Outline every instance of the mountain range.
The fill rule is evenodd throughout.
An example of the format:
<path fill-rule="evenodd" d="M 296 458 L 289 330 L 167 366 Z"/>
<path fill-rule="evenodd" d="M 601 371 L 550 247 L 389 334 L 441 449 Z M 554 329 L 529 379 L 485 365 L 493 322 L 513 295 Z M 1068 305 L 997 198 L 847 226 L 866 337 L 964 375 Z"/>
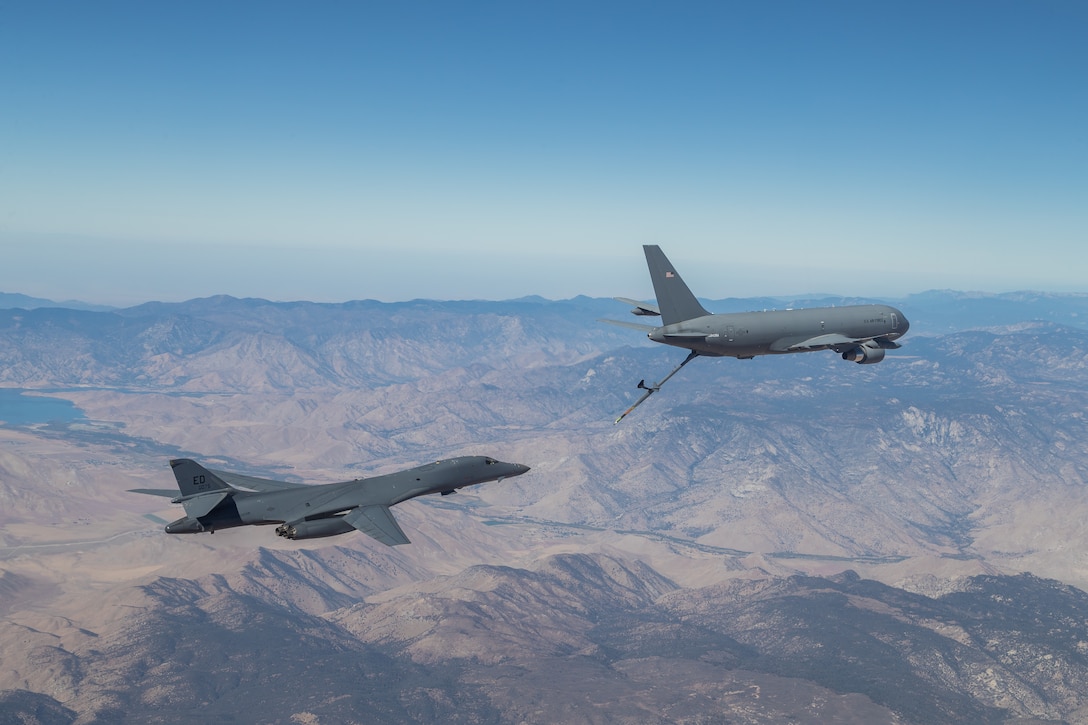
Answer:
<path fill-rule="evenodd" d="M 83 417 L 0 425 L 0 714 L 35 722 L 783 722 L 1088 722 L 1088 560 L 1085 555 L 1087 296 L 930 292 L 895 302 L 913 323 L 903 347 L 879 365 L 857 366 L 827 352 L 742 361 L 699 359 L 619 426 L 611 420 L 634 400 L 638 379 L 659 379 L 681 355 L 595 320 L 627 314 L 621 304 L 600 299 L 322 304 L 215 298 L 103 311 L 50 307 L 0 309 L 0 386 L 73 402 Z M 359 534 L 294 544 L 262 528 L 171 538 L 160 529 L 177 507 L 124 491 L 173 485 L 167 459 L 183 454 L 236 472 L 318 483 L 382 473 L 447 456 L 480 452 L 533 466 L 526 476 L 396 508 L 411 545 L 389 549 Z M 706 303 L 712 311 L 854 303 L 827 297 L 808 300 L 724 300 Z"/>

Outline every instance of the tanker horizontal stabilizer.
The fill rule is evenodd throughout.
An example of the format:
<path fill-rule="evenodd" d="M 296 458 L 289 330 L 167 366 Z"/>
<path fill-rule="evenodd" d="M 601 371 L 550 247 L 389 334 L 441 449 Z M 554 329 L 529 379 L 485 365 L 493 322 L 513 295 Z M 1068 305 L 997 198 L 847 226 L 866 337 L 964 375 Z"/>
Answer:
<path fill-rule="evenodd" d="M 655 326 L 647 324 L 634 322 L 623 320 L 616 320 L 604 318 L 600 318 L 598 321 L 618 326 L 645 332 L 649 332 L 655 330 Z"/>
<path fill-rule="evenodd" d="M 622 297 L 614 297 L 613 299 L 617 301 L 632 305 L 634 308 L 631 313 L 638 316 L 661 316 L 660 308 L 656 305 L 642 302 L 633 299 Z"/>

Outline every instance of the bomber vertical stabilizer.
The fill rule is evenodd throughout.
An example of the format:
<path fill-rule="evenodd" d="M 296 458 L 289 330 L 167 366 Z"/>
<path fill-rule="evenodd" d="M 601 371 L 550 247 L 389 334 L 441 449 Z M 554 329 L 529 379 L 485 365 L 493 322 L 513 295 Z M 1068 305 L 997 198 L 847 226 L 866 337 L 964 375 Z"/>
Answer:
<path fill-rule="evenodd" d="M 191 496 L 214 491 L 230 491 L 234 489 L 212 472 L 190 459 L 175 459 L 170 461 L 180 492 L 184 496 Z"/>

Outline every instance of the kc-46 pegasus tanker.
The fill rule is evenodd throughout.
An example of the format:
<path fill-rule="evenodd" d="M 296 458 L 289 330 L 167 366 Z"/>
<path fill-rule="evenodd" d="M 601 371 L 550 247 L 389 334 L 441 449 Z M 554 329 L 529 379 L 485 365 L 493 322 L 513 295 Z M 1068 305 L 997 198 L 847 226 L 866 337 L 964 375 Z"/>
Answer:
<path fill-rule="evenodd" d="M 900 348 L 896 340 L 907 332 L 909 323 L 903 314 L 894 307 L 876 304 L 719 314 L 712 314 L 704 309 L 657 244 L 643 246 L 657 302 L 653 305 L 626 298 L 614 298 L 619 301 L 634 305 L 633 314 L 640 316 L 661 316 L 663 325 L 656 326 L 616 320 L 601 321 L 645 331 L 649 340 L 690 350 L 689 356 L 658 383 L 648 386 L 642 380 L 637 386 L 646 393 L 615 421 L 617 423 L 655 392 L 685 365 L 698 356 L 732 357 L 748 360 L 756 356 L 805 352 L 819 350 L 834 350 L 846 360 L 862 364 L 878 363 L 884 359 L 886 350 Z"/>

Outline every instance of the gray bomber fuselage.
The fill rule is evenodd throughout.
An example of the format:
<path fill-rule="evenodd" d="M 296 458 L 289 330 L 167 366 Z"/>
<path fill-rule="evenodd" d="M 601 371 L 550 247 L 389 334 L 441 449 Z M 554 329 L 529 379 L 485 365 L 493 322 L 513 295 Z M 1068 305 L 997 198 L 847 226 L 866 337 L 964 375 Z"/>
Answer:
<path fill-rule="evenodd" d="M 235 490 L 216 508 L 200 518 L 202 529 L 213 530 L 248 525 L 278 524 L 287 522 L 326 518 L 357 508 L 371 506 L 391 506 L 416 497 L 436 493 L 449 493 L 464 487 L 522 474 L 530 469 L 522 464 L 507 463 L 483 456 L 463 456 L 439 461 L 396 473 L 336 483 L 305 486 L 275 491 L 252 492 Z M 166 528 L 167 533 L 194 533 L 192 523 L 182 520 Z"/>
<path fill-rule="evenodd" d="M 854 338 L 883 338 L 891 341 L 905 334 L 910 324 L 898 309 L 886 305 L 870 304 L 866 305 L 712 314 L 658 327 L 648 333 L 648 338 L 653 341 L 697 351 L 704 355 L 749 358 L 761 355 L 793 353 L 801 351 L 793 346 L 820 336 L 835 333 Z M 804 350 L 837 349 L 837 344 L 807 346 Z"/>

